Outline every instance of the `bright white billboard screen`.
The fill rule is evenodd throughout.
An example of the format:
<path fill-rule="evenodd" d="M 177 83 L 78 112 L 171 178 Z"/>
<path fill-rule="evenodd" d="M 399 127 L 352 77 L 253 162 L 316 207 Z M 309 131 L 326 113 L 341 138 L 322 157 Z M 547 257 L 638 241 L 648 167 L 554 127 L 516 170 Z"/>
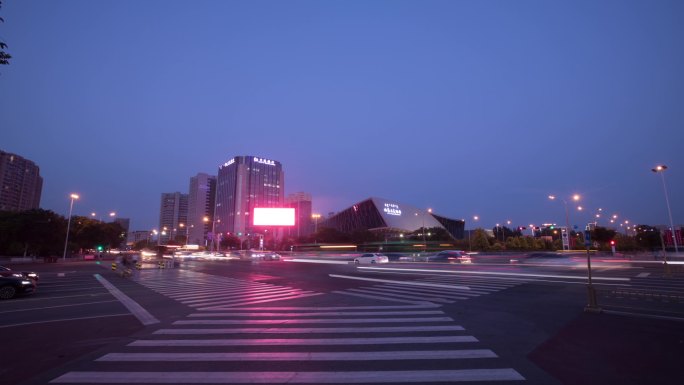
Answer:
<path fill-rule="evenodd" d="M 295 208 L 254 208 L 253 219 L 253 226 L 295 226 Z"/>

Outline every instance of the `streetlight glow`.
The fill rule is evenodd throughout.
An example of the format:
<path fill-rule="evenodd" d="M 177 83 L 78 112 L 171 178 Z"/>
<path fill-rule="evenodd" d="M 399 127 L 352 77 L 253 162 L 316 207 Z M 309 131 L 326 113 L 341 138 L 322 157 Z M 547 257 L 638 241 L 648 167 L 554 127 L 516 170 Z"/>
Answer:
<path fill-rule="evenodd" d="M 660 174 L 663 186 L 666 203 L 667 208 L 670 222 L 670 229 L 672 233 L 672 237 L 674 244 L 675 249 L 675 253 L 678 253 L 678 248 L 676 232 L 672 216 L 666 184 L 665 182 L 664 171 L 667 170 L 667 166 L 663 165 L 658 165 L 652 169 L 652 172 Z M 664 262 L 667 263 L 667 261 Z"/>
<path fill-rule="evenodd" d="M 65 240 L 65 244 L 63 256 L 63 260 L 65 260 L 67 251 L 68 241 L 70 228 L 70 224 L 71 220 L 74 201 L 80 198 L 81 197 L 77 194 L 74 193 L 70 194 L 70 205 L 69 212 L 68 221 Z"/>

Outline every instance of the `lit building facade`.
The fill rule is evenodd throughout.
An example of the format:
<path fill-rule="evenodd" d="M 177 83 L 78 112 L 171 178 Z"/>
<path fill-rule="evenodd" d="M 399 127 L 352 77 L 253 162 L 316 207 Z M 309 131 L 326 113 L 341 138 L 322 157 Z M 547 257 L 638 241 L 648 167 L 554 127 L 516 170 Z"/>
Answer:
<path fill-rule="evenodd" d="M 43 180 L 39 172 L 39 167 L 33 162 L 15 154 L 5 152 L 0 150 L 0 211 L 23 211 L 39 208 L 42 191 Z"/>
<path fill-rule="evenodd" d="M 215 214 L 212 225 L 215 229 L 215 233 L 230 233 L 241 237 L 259 230 L 255 229 L 252 224 L 251 217 L 254 207 L 284 207 L 284 175 L 281 162 L 254 156 L 236 156 L 219 166 L 217 178 Z"/>
<path fill-rule="evenodd" d="M 209 175 L 205 173 L 199 173 L 190 179 L 188 199 L 188 207 L 187 222 L 184 229 L 187 236 L 187 244 L 205 245 L 208 233 L 211 231 L 211 226 L 213 221 L 216 190 L 216 176 Z"/>
<path fill-rule="evenodd" d="M 433 213 L 427 210 L 414 207 L 409 205 L 386 199 L 373 197 L 360 202 L 329 217 L 318 226 L 330 227 L 346 233 L 362 230 L 367 230 L 393 234 L 409 233 L 422 228 L 443 228 L 455 239 L 463 239 L 465 220 L 447 218 Z"/>
<path fill-rule="evenodd" d="M 161 200 L 159 230 L 160 242 L 162 244 L 167 244 L 170 240 L 174 240 L 180 232 L 184 232 L 179 224 L 183 223 L 183 224 L 187 223 L 188 204 L 188 194 L 183 194 L 179 192 L 172 193 L 162 193 Z"/>
<path fill-rule="evenodd" d="M 289 194 L 285 200 L 285 205 L 295 209 L 295 226 L 288 229 L 290 237 L 300 237 L 307 236 L 313 233 L 312 210 L 312 199 L 310 194 L 303 192 L 298 192 L 293 194 Z"/>

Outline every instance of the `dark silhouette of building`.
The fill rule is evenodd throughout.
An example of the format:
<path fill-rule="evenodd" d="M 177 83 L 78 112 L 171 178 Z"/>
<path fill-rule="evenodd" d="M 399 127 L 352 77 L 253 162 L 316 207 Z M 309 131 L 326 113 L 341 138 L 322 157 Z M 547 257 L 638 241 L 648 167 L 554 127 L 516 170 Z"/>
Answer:
<path fill-rule="evenodd" d="M 15 154 L 5 152 L 0 149 L 0 210 L 5 211 L 21 211 L 39 208 L 42 190 L 43 180 L 40 175 L 39 168 L 36 164 L 29 160 Z"/>

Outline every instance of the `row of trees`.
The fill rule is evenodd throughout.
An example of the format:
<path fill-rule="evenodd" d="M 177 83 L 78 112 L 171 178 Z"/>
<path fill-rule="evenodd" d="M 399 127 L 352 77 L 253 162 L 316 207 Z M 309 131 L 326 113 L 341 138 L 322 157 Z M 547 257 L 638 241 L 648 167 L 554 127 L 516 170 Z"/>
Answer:
<path fill-rule="evenodd" d="M 0 211 L 0 255 L 9 256 L 61 256 L 64 250 L 67 226 L 67 218 L 48 210 L 36 209 L 20 212 Z M 69 253 L 83 251 L 100 247 L 104 249 L 116 248 L 125 242 L 125 230 L 117 223 L 106 223 L 85 217 L 74 216 L 71 222 L 68 249 Z"/>

